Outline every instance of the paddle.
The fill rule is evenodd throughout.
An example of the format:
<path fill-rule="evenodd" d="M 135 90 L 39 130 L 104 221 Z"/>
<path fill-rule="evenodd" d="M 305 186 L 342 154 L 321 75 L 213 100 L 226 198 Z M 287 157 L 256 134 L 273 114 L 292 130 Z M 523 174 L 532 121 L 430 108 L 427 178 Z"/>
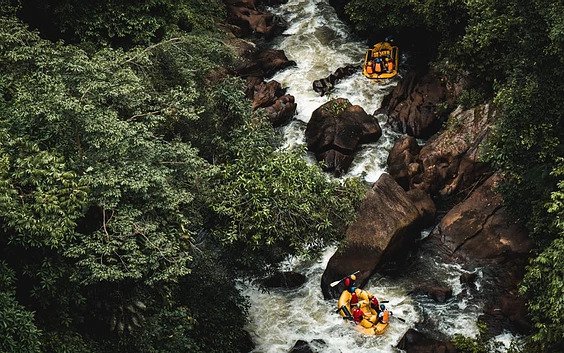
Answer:
<path fill-rule="evenodd" d="M 393 312 L 391 316 L 399 320 L 400 320 L 400 321 L 405 323 L 407 321 L 404 319 L 393 315 Z"/>
<path fill-rule="evenodd" d="M 360 272 L 361 271 L 355 271 L 355 272 L 349 275 L 344 277 L 339 280 L 335 281 L 331 283 L 330 282 L 330 287 L 333 287 L 337 285 L 342 281 L 348 277 L 349 277 L 356 274 Z"/>

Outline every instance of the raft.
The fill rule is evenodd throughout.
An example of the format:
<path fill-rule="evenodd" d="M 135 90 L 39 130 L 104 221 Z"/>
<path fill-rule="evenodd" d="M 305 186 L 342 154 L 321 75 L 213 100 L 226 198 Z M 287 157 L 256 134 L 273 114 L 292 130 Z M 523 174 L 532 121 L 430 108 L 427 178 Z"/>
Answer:
<path fill-rule="evenodd" d="M 399 49 L 388 42 L 380 42 L 375 44 L 373 48 L 367 50 L 363 66 L 363 75 L 370 79 L 389 79 L 395 77 L 398 73 L 399 53 Z"/>
<path fill-rule="evenodd" d="M 371 308 L 369 301 L 369 294 L 367 291 L 357 288 L 355 292 L 361 305 L 361 309 L 365 314 L 370 315 L 368 318 L 364 318 L 361 322 L 357 324 L 356 329 L 360 332 L 369 335 L 380 335 L 384 333 L 390 323 L 384 323 L 378 322 L 378 316 L 376 311 Z M 350 303 L 351 297 L 351 293 L 345 289 L 341 294 L 338 301 L 338 307 L 340 315 L 347 318 L 352 318 L 352 312 Z"/>

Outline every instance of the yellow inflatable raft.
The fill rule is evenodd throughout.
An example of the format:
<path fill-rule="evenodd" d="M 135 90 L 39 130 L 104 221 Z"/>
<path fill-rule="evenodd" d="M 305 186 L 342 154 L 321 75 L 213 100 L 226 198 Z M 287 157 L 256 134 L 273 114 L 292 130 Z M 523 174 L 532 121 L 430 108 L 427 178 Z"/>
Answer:
<path fill-rule="evenodd" d="M 370 299 L 372 296 L 369 292 L 356 288 L 355 292 L 361 305 L 360 307 L 364 314 L 364 319 L 356 325 L 357 330 L 368 335 L 380 335 L 384 333 L 390 323 L 384 323 L 378 322 L 378 314 L 370 305 Z M 338 301 L 338 307 L 340 315 L 348 318 L 352 318 L 352 311 L 350 303 L 351 297 L 351 293 L 346 290 L 342 292 Z"/>
<path fill-rule="evenodd" d="M 367 50 L 363 66 L 363 75 L 370 79 L 388 79 L 398 75 L 399 51 L 398 47 L 394 46 L 388 42 L 380 42 L 375 44 L 373 48 Z"/>

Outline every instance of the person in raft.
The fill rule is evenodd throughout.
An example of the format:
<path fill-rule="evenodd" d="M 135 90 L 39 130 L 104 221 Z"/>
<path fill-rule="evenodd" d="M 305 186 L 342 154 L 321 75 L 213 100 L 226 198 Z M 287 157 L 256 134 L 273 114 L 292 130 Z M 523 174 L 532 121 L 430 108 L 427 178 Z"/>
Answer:
<path fill-rule="evenodd" d="M 380 311 L 378 315 L 378 321 L 385 324 L 389 322 L 390 316 L 393 314 L 388 310 L 387 310 L 384 304 L 381 304 L 380 307 Z"/>
<path fill-rule="evenodd" d="M 353 320 L 358 324 L 359 323 L 364 319 L 364 313 L 361 309 L 359 305 L 357 305 L 359 304 L 355 305 L 353 310 L 352 311 Z"/>
<path fill-rule="evenodd" d="M 354 286 L 350 288 L 351 296 L 350 303 L 351 307 L 353 305 L 357 305 L 359 301 L 358 296 L 356 292 L 356 286 L 355 288 Z"/>
<path fill-rule="evenodd" d="M 344 279 L 344 283 L 346 290 L 347 290 L 352 293 L 355 291 L 350 289 L 356 286 L 356 282 L 355 284 L 356 278 L 356 274 L 355 276 L 354 274 L 349 276 Z"/>
<path fill-rule="evenodd" d="M 377 313 L 379 313 L 381 309 L 380 308 L 380 304 L 376 296 L 374 295 L 372 295 L 370 299 L 370 305 L 372 309 L 376 310 Z"/>

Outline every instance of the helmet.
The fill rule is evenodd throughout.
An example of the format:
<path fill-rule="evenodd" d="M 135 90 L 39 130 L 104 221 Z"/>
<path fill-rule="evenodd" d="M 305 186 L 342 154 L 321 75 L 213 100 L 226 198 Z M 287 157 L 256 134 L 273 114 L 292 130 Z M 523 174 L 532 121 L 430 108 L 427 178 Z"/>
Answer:
<path fill-rule="evenodd" d="M 349 288 L 349 291 L 352 293 L 354 293 L 356 289 L 357 288 L 353 286 Z"/>
<path fill-rule="evenodd" d="M 347 277 L 346 279 L 345 277 L 344 283 L 345 287 L 349 287 L 351 284 L 351 279 Z"/>
<path fill-rule="evenodd" d="M 353 281 L 357 280 L 356 279 L 356 274 L 355 276 L 354 274 L 350 276 L 350 279 Z"/>
<path fill-rule="evenodd" d="M 382 311 L 385 310 L 385 306 L 386 305 L 382 304 L 381 303 L 380 308 Z"/>

